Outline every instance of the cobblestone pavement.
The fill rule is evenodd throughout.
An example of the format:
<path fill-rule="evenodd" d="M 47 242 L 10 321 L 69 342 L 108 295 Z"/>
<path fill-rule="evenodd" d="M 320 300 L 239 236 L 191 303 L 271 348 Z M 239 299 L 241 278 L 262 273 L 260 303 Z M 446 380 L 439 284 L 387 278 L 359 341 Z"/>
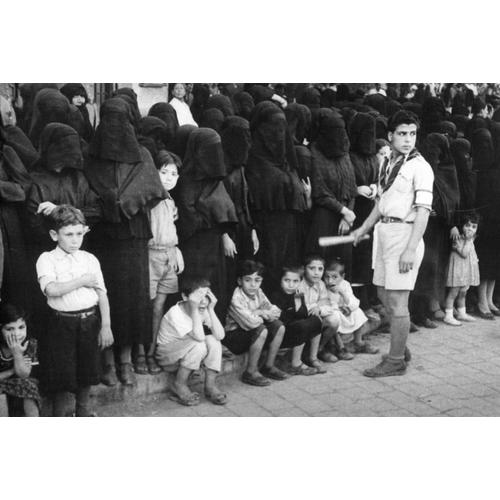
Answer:
<path fill-rule="evenodd" d="M 371 379 L 362 376 L 362 371 L 378 362 L 381 356 L 357 355 L 353 361 L 341 361 L 327 366 L 328 374 L 312 376 L 296 376 L 281 382 L 274 382 L 267 389 L 244 385 L 234 376 L 225 378 L 220 385 L 228 393 L 229 401 L 225 407 L 216 406 L 203 400 L 199 406 L 186 408 L 169 400 L 166 394 L 159 394 L 140 401 L 111 404 L 98 408 L 100 416 L 169 416 L 173 417 L 202 416 L 242 416 L 251 417 L 270 416 L 293 417 L 320 416 L 324 417 L 335 416 L 351 417 L 360 416 L 412 417 L 459 416 L 500 416 L 500 321 L 478 321 L 458 328 L 441 324 L 437 330 L 422 329 L 410 335 L 409 344 L 413 358 L 405 376 Z M 388 349 L 389 335 L 372 336 L 370 341 L 384 352 Z"/>

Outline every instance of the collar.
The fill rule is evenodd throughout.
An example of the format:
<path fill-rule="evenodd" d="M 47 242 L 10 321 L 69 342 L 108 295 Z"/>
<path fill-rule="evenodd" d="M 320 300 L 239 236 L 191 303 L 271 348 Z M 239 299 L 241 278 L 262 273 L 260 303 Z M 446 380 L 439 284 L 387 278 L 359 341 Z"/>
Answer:
<path fill-rule="evenodd" d="M 55 249 L 53 252 L 54 257 L 58 260 L 62 260 L 69 257 L 76 257 L 80 252 L 80 250 L 79 250 L 72 254 L 66 252 L 58 246 L 57 245 Z"/>

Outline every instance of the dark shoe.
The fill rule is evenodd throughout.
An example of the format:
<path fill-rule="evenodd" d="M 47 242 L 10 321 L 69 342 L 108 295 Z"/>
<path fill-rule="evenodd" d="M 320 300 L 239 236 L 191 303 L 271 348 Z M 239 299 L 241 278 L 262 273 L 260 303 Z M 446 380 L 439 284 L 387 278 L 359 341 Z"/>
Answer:
<path fill-rule="evenodd" d="M 491 309 L 491 313 L 495 316 L 500 316 L 500 310 L 496 309 L 495 311 L 495 309 Z"/>
<path fill-rule="evenodd" d="M 425 318 L 422 323 L 421 326 L 425 327 L 423 328 L 434 329 L 438 327 L 438 326 L 434 321 L 428 318 Z"/>
<path fill-rule="evenodd" d="M 103 372 L 101 376 L 101 383 L 107 386 L 112 387 L 117 385 L 118 383 L 118 379 L 116 374 L 115 365 L 106 365 L 103 370 Z"/>
<path fill-rule="evenodd" d="M 121 383 L 126 386 L 132 386 L 136 383 L 136 379 L 133 370 L 132 363 L 122 363 L 119 367 L 118 373 L 118 377 Z"/>
<path fill-rule="evenodd" d="M 410 333 L 414 333 L 419 331 L 418 327 L 412 322 L 410 322 Z"/>
<path fill-rule="evenodd" d="M 154 375 L 158 374 L 162 372 L 162 368 L 157 364 L 155 358 L 152 356 L 147 356 L 147 366 L 149 374 Z"/>
<path fill-rule="evenodd" d="M 200 402 L 199 396 L 197 393 L 193 393 L 190 395 L 186 397 L 182 397 L 175 393 L 170 393 L 168 396 L 169 399 L 178 403 L 184 406 L 195 406 L 199 404 Z"/>
<path fill-rule="evenodd" d="M 300 375 L 309 376 L 314 375 L 318 373 L 316 369 L 317 368 L 307 366 L 306 364 L 301 363 L 301 365 L 297 367 L 289 366 L 286 368 L 286 372 L 291 375 L 295 376 L 296 375 Z"/>
<path fill-rule="evenodd" d="M 485 313 L 478 309 L 477 312 L 478 316 L 483 319 L 488 320 L 495 320 L 495 316 L 490 312 Z"/>
<path fill-rule="evenodd" d="M 381 360 L 383 361 L 373 368 L 365 370 L 363 373 L 364 376 L 374 378 L 381 377 L 394 376 L 398 376 L 406 374 L 406 362 L 403 360 L 393 360 L 389 358 Z"/>
<path fill-rule="evenodd" d="M 407 364 L 411 361 L 412 357 L 411 353 L 408 347 L 405 347 L 404 356 L 404 360 Z M 381 355 L 383 360 L 388 359 L 388 354 Z"/>
<path fill-rule="evenodd" d="M 352 353 L 348 352 L 346 348 L 342 348 L 338 350 L 337 357 L 340 360 L 350 360 L 354 359 L 354 355 Z"/>
<path fill-rule="evenodd" d="M 377 354 L 379 351 L 379 349 L 374 347 L 365 341 L 363 344 L 357 345 L 359 344 L 354 344 L 354 352 L 356 353 L 369 354 Z"/>
<path fill-rule="evenodd" d="M 327 373 L 327 371 L 322 364 L 318 359 L 313 359 L 315 360 L 306 360 L 305 363 L 309 366 L 315 369 L 317 374 L 322 374 Z"/>
<path fill-rule="evenodd" d="M 281 381 L 289 378 L 288 374 L 281 370 L 275 366 L 271 366 L 273 367 L 263 367 L 261 370 L 262 375 L 270 379 Z"/>
<path fill-rule="evenodd" d="M 269 379 L 259 374 L 252 374 L 248 372 L 245 371 L 242 375 L 241 381 L 246 384 L 256 386 L 262 387 L 269 386 L 271 382 L 270 381 Z"/>
<path fill-rule="evenodd" d="M 138 355 L 135 360 L 134 365 L 134 369 L 135 373 L 139 374 L 144 375 L 149 373 L 148 367 L 146 363 L 146 359 L 145 355 Z"/>
<path fill-rule="evenodd" d="M 440 321 L 444 320 L 445 314 L 441 309 L 439 309 L 437 310 L 432 312 L 432 318 L 436 320 Z"/>
<path fill-rule="evenodd" d="M 318 353 L 318 358 L 322 361 L 328 363 L 334 363 L 338 361 L 337 357 L 331 353 L 325 350 Z"/>
<path fill-rule="evenodd" d="M 227 347 L 223 346 L 222 347 L 222 358 L 226 360 L 233 360 L 235 356 L 234 355 Z"/>

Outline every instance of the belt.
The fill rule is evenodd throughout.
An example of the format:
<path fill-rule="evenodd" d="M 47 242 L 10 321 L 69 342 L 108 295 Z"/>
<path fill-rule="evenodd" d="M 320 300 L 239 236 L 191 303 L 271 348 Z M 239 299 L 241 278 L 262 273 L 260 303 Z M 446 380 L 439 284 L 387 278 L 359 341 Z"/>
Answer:
<path fill-rule="evenodd" d="M 75 318 L 84 319 L 93 315 L 96 314 L 97 310 L 97 306 L 92 306 L 92 307 L 85 309 L 77 311 L 63 311 L 53 310 L 53 313 L 58 316 L 67 317 L 71 317 Z"/>
<path fill-rule="evenodd" d="M 382 218 L 381 216 L 380 222 L 385 223 L 402 223 L 413 224 L 414 221 L 406 221 L 400 218 L 390 217 L 383 216 Z"/>

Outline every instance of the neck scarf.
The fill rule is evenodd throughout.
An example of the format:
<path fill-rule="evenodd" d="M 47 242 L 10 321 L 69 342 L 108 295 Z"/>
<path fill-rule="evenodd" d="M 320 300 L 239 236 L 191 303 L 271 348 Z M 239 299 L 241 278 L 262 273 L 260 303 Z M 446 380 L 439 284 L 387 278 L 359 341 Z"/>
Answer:
<path fill-rule="evenodd" d="M 408 155 L 398 154 L 395 158 L 393 157 L 390 159 L 393 161 L 386 159 L 384 164 L 381 169 L 381 179 L 380 184 L 383 192 L 386 192 L 390 188 L 394 182 L 402 166 L 408 161 L 421 156 L 415 147 Z M 391 170 L 391 164 L 393 165 Z"/>

